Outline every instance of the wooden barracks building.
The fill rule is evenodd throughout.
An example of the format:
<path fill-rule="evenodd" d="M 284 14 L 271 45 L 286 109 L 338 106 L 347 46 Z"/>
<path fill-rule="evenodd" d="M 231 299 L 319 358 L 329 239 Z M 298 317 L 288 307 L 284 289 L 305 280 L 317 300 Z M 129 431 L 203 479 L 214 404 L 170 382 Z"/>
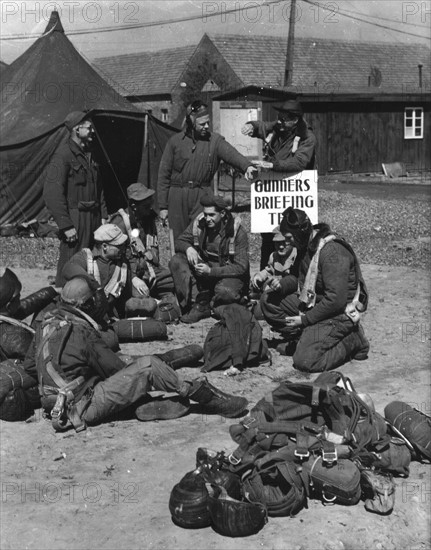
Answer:
<path fill-rule="evenodd" d="M 247 140 L 239 131 L 245 121 L 259 118 L 270 121 L 275 115 L 272 104 L 295 96 L 302 102 L 307 120 L 318 137 L 318 169 L 321 174 L 344 171 L 361 172 L 380 172 L 382 163 L 403 162 L 409 172 L 431 170 L 430 77 L 430 49 L 420 44 L 411 44 L 295 38 L 289 86 L 284 86 L 285 78 L 287 39 L 282 37 L 226 35 L 205 35 L 196 46 L 100 58 L 95 61 L 97 68 L 124 87 L 127 99 L 169 124 L 180 127 L 184 118 L 185 105 L 197 96 L 212 104 L 214 130 L 220 132 L 245 155 L 256 158 L 262 154 L 258 140 Z"/>

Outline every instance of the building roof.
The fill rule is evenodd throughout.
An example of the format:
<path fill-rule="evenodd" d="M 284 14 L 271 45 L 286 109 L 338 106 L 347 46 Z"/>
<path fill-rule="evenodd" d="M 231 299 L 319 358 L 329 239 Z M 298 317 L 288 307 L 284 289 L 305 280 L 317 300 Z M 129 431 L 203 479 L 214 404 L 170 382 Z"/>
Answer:
<path fill-rule="evenodd" d="M 292 90 L 297 93 L 357 93 L 361 92 L 408 93 L 418 92 L 419 74 L 418 64 L 422 64 L 422 75 L 423 91 L 430 90 L 430 48 L 421 44 L 411 44 L 318 39 L 297 37 L 295 41 Z M 178 48 L 101 58 L 94 61 L 104 75 L 109 75 L 129 91 L 128 96 L 136 96 L 171 93 L 186 68 L 192 54 L 198 51 L 201 44 L 211 42 L 246 86 L 250 85 L 283 87 L 287 44 L 287 37 L 209 34 L 203 37 L 200 44 Z"/>
<path fill-rule="evenodd" d="M 423 86 L 430 85 L 430 48 L 420 44 L 412 44 L 352 41 L 302 38 L 297 37 L 295 43 L 292 87 L 298 92 L 340 93 L 345 92 L 373 91 L 400 92 L 417 91 L 419 70 L 417 64 L 423 64 L 422 71 Z M 287 45 L 287 38 L 280 37 L 227 35 L 209 35 L 210 39 L 232 68 L 246 85 L 283 86 Z M 370 86 L 367 84 L 370 76 Z"/>
<path fill-rule="evenodd" d="M 158 94 L 170 93 L 185 69 L 189 60 L 196 48 L 196 45 L 173 48 L 152 52 L 144 52 L 99 58 L 95 59 L 93 63 L 104 76 L 110 75 L 113 80 L 121 83 L 122 87 L 126 89 L 128 97 Z"/>

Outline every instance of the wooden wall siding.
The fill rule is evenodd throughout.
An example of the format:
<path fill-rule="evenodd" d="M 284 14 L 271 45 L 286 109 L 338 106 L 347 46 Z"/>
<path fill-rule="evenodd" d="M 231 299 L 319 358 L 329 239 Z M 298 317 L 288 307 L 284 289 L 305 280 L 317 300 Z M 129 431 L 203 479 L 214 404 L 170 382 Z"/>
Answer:
<path fill-rule="evenodd" d="M 393 105 L 375 104 L 371 106 L 365 106 L 360 110 L 354 106 L 337 106 L 333 104 L 324 109 L 321 105 L 306 105 L 309 110 L 304 116 L 315 132 L 318 142 L 317 158 L 319 172 L 323 174 L 334 171 L 371 172 L 381 172 L 381 162 L 402 162 L 406 164 L 408 170 L 431 170 L 431 162 L 429 152 L 431 148 L 431 127 L 430 120 L 431 114 L 429 105 L 424 106 L 425 122 L 423 139 L 404 140 L 404 105 Z"/>

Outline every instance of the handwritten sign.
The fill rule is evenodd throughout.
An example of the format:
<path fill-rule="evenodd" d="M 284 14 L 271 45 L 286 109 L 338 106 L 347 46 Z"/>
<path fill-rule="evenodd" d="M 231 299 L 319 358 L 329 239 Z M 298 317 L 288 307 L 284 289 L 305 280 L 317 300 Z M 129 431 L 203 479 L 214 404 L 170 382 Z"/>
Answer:
<path fill-rule="evenodd" d="M 308 170 L 294 175 L 271 171 L 261 172 L 260 176 L 251 186 L 251 233 L 263 233 L 270 232 L 280 223 L 283 211 L 290 206 L 296 209 L 300 209 L 305 211 L 313 224 L 318 223 L 318 196 L 317 185 L 318 175 L 316 170 Z"/>

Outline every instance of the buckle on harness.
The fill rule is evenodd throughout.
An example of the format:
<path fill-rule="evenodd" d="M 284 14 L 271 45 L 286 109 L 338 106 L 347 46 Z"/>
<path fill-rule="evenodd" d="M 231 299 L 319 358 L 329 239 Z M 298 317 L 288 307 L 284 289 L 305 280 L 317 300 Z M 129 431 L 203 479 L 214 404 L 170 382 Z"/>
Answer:
<path fill-rule="evenodd" d="M 301 460 L 305 460 L 304 459 L 309 457 L 310 456 L 310 452 L 308 450 L 296 449 L 295 448 L 294 455 L 297 457 Z"/>
<path fill-rule="evenodd" d="M 338 456 L 337 451 L 335 448 L 332 450 L 328 450 L 322 449 L 322 461 L 326 462 L 331 465 L 338 460 Z"/>
<path fill-rule="evenodd" d="M 236 466 L 237 465 L 241 462 L 241 458 L 239 458 L 235 457 L 234 453 L 232 453 L 228 456 L 228 460 L 232 465 Z"/>
<path fill-rule="evenodd" d="M 255 417 L 250 416 L 242 421 L 241 422 L 245 429 L 249 429 L 252 424 L 258 421 L 257 420 Z"/>

